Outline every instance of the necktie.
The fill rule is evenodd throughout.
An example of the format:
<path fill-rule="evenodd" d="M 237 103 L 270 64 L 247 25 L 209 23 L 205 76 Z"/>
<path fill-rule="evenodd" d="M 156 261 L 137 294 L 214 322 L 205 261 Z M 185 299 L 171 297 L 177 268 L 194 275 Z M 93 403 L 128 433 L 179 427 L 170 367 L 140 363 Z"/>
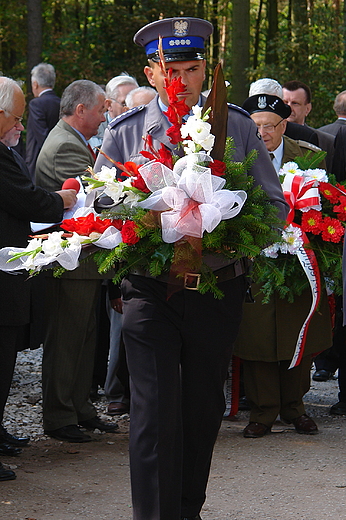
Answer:
<path fill-rule="evenodd" d="M 274 153 L 270 152 L 269 151 L 269 155 L 272 162 L 273 161 L 275 157 Z"/>
<path fill-rule="evenodd" d="M 92 148 L 89 143 L 88 144 L 87 146 L 90 152 L 91 153 L 94 160 L 94 161 L 96 160 L 96 156 Z"/>

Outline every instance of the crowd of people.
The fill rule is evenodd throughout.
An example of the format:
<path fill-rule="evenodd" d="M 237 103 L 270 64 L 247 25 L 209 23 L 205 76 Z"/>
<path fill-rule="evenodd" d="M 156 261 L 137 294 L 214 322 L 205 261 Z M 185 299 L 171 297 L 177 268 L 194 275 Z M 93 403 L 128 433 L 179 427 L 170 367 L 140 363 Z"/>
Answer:
<path fill-rule="evenodd" d="M 233 350 L 242 361 L 245 392 L 251 417 L 243 436 L 255 438 L 268 434 L 277 417 L 292 423 L 299 434 L 318 434 L 316 422 L 304 412 L 303 395 L 309 390 L 311 364 L 315 353 L 338 351 L 337 364 L 330 369 L 327 353 L 316 357 L 316 374 L 325 371 L 328 379 L 339 368 L 340 396 L 331 413 L 346 414 L 345 351 L 342 321 L 338 320 L 338 334 L 332 335 L 332 323 L 325 288 L 319 310 L 311 321 L 303 358 L 298 366 L 288 371 L 299 329 L 311 303 L 308 290 L 293 304 L 275 297 L 265 306 L 258 297 L 255 303 L 243 305 L 249 284 L 248 263 L 218 256 L 208 259 L 224 295 L 221 300 L 183 286 L 167 299 L 167 274 L 154 277 L 146 270 L 136 269 L 124 278 L 119 288 L 111 282 L 115 272 L 100 276 L 94 261 L 87 261 L 56 279 L 49 270 L 29 281 L 24 273 L 16 276 L 0 271 L 3 292 L 0 301 L 0 454 L 17 456 L 30 438 L 18 438 L 5 430 L 2 421 L 18 350 L 44 345 L 42 367 L 43 425 L 45 434 L 61 441 L 80 443 L 93 440 L 84 430 L 117 431 L 117 422 L 100 420 L 92 401 L 104 387 L 110 417 L 130 412 L 130 469 L 134 520 L 201 520 L 213 449 L 225 408 L 224 386 Z M 138 30 L 133 42 L 146 50 L 147 63 L 143 70 L 150 86 L 141 86 L 125 72 L 111 79 L 104 88 L 87 79 L 77 80 L 66 87 L 60 99 L 54 92 L 55 67 L 43 62 L 31 70 L 33 100 L 29 102 L 25 160 L 15 149 L 20 138 L 25 101 L 21 88 L 10 78 L 0 77 L 0 142 L 2 190 L 0 205 L 0 246 L 26 247 L 31 222 L 51 222 L 49 230 L 58 229 L 64 212 L 76 203 L 76 190 L 61 188 L 66 179 L 82 177 L 91 165 L 96 173 L 104 166 L 131 161 L 142 165 L 143 136 L 151 135 L 153 146 L 175 150 L 166 133 L 170 123 L 164 114 L 169 104 L 160 61 L 162 52 L 173 77 L 180 77 L 185 89 L 178 97 L 190 107 L 206 103 L 202 88 L 205 77 L 205 42 L 214 30 L 210 22 L 195 18 L 160 19 Z M 227 133 L 235 142 L 234 162 L 243 160 L 250 151 L 257 150 L 257 158 L 248 172 L 265 191 L 283 221 L 289 210 L 277 175 L 282 165 L 307 152 L 327 151 L 321 166 L 343 181 L 344 133 L 346 122 L 346 92 L 339 93 L 334 103 L 338 120 L 317 130 L 308 126 L 305 121 L 312 108 L 310 87 L 296 80 L 281 85 L 276 79 L 263 78 L 253 83 L 242 108 L 228 104 Z M 0 481 L 15 479 L 15 472 L 0 465 Z M 38 325 L 35 315 L 44 316 Z M 342 302 L 336 306 L 340 315 Z"/>

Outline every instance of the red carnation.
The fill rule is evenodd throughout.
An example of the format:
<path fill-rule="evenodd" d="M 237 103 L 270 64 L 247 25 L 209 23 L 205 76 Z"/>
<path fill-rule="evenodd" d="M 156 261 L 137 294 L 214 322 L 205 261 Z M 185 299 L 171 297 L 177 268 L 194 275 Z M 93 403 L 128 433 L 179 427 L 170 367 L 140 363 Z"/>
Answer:
<path fill-rule="evenodd" d="M 123 242 L 127 244 L 132 245 L 136 243 L 140 240 L 140 238 L 136 233 L 136 223 L 130 220 L 127 220 L 123 225 L 121 232 Z"/>
<path fill-rule="evenodd" d="M 339 196 L 340 196 L 339 192 L 334 186 L 329 183 L 321 182 L 319 185 L 319 190 L 324 196 L 324 197 L 332 203 L 336 204 L 339 200 Z"/>
<path fill-rule="evenodd" d="M 321 227 L 322 221 L 322 216 L 320 212 L 316 210 L 312 209 L 302 214 L 302 221 L 301 226 L 303 231 L 307 232 L 311 232 L 316 235 L 321 233 L 322 229 Z"/>
<path fill-rule="evenodd" d="M 346 196 L 341 196 L 339 200 L 340 204 L 336 206 L 333 207 L 333 211 L 336 213 L 338 213 L 338 219 L 342 221 L 346 221 Z"/>
<path fill-rule="evenodd" d="M 344 228 L 339 220 L 327 217 L 323 220 L 322 227 L 322 239 L 325 241 L 330 241 L 336 243 L 340 242 L 344 235 Z"/>

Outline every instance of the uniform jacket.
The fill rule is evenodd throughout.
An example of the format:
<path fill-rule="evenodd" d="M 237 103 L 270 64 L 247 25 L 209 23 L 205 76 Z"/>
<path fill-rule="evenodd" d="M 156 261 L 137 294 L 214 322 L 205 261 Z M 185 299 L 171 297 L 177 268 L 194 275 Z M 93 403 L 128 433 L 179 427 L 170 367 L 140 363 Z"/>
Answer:
<path fill-rule="evenodd" d="M 63 202 L 61 197 L 54 193 L 48 193 L 44 190 L 34 186 L 30 180 L 24 175 L 14 159 L 13 154 L 4 144 L 0 142 L 0 188 L 1 192 L 0 201 L 0 247 L 12 246 L 21 247 L 26 247 L 29 235 L 31 234 L 30 221 L 45 222 L 56 222 L 61 220 L 63 213 Z M 0 325 L 22 325 L 30 322 L 30 281 L 27 281 L 28 275 L 24 274 L 13 275 L 0 271 L 1 292 L 0 297 Z"/>
<path fill-rule="evenodd" d="M 41 186 L 49 190 L 60 190 L 63 182 L 68 178 L 85 175 L 85 171 L 89 166 L 93 166 L 94 160 L 91 153 L 80 135 L 67 123 L 62 118 L 52 130 L 45 141 L 37 160 L 36 169 L 36 183 Z"/>
<path fill-rule="evenodd" d="M 26 148 L 26 160 L 32 179 L 35 172 L 36 161 L 41 148 L 48 134 L 59 120 L 60 99 L 53 90 L 48 90 L 38 97 L 31 100 L 28 106 L 29 111 L 27 125 Z"/>
<path fill-rule="evenodd" d="M 167 119 L 163 114 L 158 104 L 158 95 L 148 105 L 137 107 L 115 118 L 109 125 L 105 132 L 102 150 L 114 160 L 123 163 L 127 161 L 132 161 L 139 165 L 147 161 L 139 152 L 144 149 L 143 136 L 150 134 L 153 139 L 153 144 L 156 149 L 160 148 L 161 143 L 172 150 L 173 146 L 169 141 L 166 132 L 170 125 Z M 263 187 L 271 200 L 280 209 L 280 218 L 284 219 L 287 209 L 280 184 L 265 147 L 258 133 L 255 125 L 247 113 L 234 105 L 229 105 L 228 136 L 233 137 L 235 144 L 235 153 L 233 157 L 233 161 L 241 161 L 253 149 L 258 150 L 258 157 L 249 173 L 254 176 L 255 182 Z M 95 165 L 95 172 L 100 171 L 102 164 L 110 167 L 115 166 L 99 153 Z"/>
<path fill-rule="evenodd" d="M 346 125 L 346 120 L 344 119 L 337 119 L 336 121 L 330 124 L 320 127 L 319 130 L 333 135 L 336 136 L 340 128 Z"/>
<path fill-rule="evenodd" d="M 267 304 L 262 304 L 263 295 L 259 292 L 261 287 L 253 283 L 252 292 L 255 297 L 255 303 L 245 303 L 244 308 L 244 313 L 234 353 L 241 358 L 246 360 L 272 362 L 292 359 L 299 332 L 310 309 L 311 303 L 311 289 L 305 290 L 301 296 L 295 298 L 294 303 L 290 303 L 285 299 L 281 299 L 276 293 Z M 332 342 L 331 323 L 330 313 L 325 289 L 323 289 L 322 299 L 319 310 L 315 313 L 309 326 L 304 355 L 317 353 L 330 347 Z M 304 155 L 308 149 L 300 146 L 294 141 L 284 136 L 284 154 L 282 164 L 294 160 L 295 157 Z"/>
<path fill-rule="evenodd" d="M 291 139 L 285 135 L 283 136 L 284 142 L 284 150 L 282 162 L 282 165 L 286 163 L 295 159 L 295 157 L 304 156 L 309 149 L 315 153 L 321 149 L 315 146 L 310 143 L 301 141 L 297 142 Z M 325 168 L 325 160 L 323 160 L 319 166 L 322 168 Z"/>

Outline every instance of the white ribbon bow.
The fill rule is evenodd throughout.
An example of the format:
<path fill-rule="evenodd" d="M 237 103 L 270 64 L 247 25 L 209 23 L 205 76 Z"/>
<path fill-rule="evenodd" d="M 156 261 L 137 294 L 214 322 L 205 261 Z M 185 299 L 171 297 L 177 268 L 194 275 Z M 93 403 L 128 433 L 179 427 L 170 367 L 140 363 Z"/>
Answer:
<path fill-rule="evenodd" d="M 142 166 L 139 170 L 149 189 L 153 192 L 146 200 L 139 203 L 142 208 L 161 212 L 162 240 L 167 243 L 174 243 L 186 235 L 194 237 L 202 238 L 204 231 L 211 232 L 221 221 L 235 217 L 241 210 L 248 195 L 243 190 L 233 191 L 222 189 L 226 182 L 223 178 L 213 175 L 210 168 L 200 165 L 214 160 L 204 153 L 186 155 L 177 161 L 172 171 L 162 164 L 155 161 L 151 161 Z"/>

